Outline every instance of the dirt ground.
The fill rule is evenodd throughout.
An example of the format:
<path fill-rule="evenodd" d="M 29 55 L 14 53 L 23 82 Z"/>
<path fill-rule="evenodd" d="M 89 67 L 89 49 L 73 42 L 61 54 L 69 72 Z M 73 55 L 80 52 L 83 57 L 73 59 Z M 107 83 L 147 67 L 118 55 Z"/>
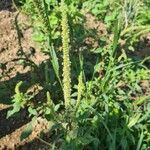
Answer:
<path fill-rule="evenodd" d="M 22 66 L 20 61 L 28 59 L 28 61 L 34 62 L 37 65 L 39 65 L 45 60 L 49 58 L 39 51 L 38 45 L 31 41 L 32 29 L 29 27 L 27 18 L 25 15 L 21 14 L 18 15 L 18 12 L 12 7 L 11 0 L 1 0 L 0 3 L 0 150 L 44 150 L 49 148 L 37 139 L 35 135 L 36 135 L 37 131 L 32 133 L 32 134 L 28 139 L 24 141 L 20 141 L 20 136 L 22 132 L 30 121 L 26 110 L 21 111 L 17 116 L 6 119 L 7 112 L 11 107 L 9 101 L 7 101 L 7 97 L 11 97 L 13 95 L 15 83 L 21 80 L 25 81 L 26 80 L 30 81 L 30 77 L 31 67 L 27 65 L 26 67 Z M 19 33 L 17 30 L 17 25 L 19 28 Z M 20 41 L 17 39 L 19 35 Z M 41 129 L 40 125 L 38 129 Z"/>

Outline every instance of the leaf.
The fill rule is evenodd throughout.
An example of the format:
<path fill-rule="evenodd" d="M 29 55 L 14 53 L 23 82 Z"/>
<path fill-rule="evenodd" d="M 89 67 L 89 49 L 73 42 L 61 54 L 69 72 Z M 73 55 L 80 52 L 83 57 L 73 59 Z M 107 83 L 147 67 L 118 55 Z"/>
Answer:
<path fill-rule="evenodd" d="M 39 32 L 39 33 L 34 34 L 32 38 L 33 38 L 33 41 L 38 42 L 43 42 L 45 39 L 44 35 Z"/>
<path fill-rule="evenodd" d="M 150 99 L 150 95 L 146 96 L 148 95 L 144 96 L 146 95 L 140 97 L 133 103 L 136 105 L 140 105 L 144 103 L 144 102 L 149 100 Z"/>
<path fill-rule="evenodd" d="M 59 66 L 58 59 L 55 52 L 54 48 L 52 48 L 50 52 L 51 56 L 51 61 L 55 72 L 58 77 L 59 75 Z"/>
<path fill-rule="evenodd" d="M 77 97 L 78 93 L 77 92 L 73 92 L 75 93 L 72 93 L 71 97 Z"/>
<path fill-rule="evenodd" d="M 76 139 L 78 134 L 78 130 L 76 129 L 69 131 L 67 136 L 66 139 L 68 141 L 70 141 L 72 139 Z"/>
<path fill-rule="evenodd" d="M 50 108 L 46 108 L 45 114 L 47 115 L 51 114 L 51 109 Z"/>
<path fill-rule="evenodd" d="M 87 145 L 94 141 L 96 139 L 90 135 L 86 134 L 85 135 L 85 136 L 80 138 L 80 140 L 83 145 Z"/>
<path fill-rule="evenodd" d="M 24 130 L 21 134 L 20 139 L 21 141 L 29 137 L 30 133 L 31 134 L 33 130 L 31 123 L 24 129 Z"/>
<path fill-rule="evenodd" d="M 20 94 L 20 88 L 23 83 L 21 80 L 19 83 L 18 82 L 15 88 L 15 92 L 16 94 Z"/>
<path fill-rule="evenodd" d="M 29 107 L 28 110 L 31 116 L 32 115 L 37 116 L 37 112 L 35 108 L 34 110 L 32 107 Z"/>
<path fill-rule="evenodd" d="M 118 41 L 120 36 L 120 23 L 118 19 L 115 20 L 114 31 L 113 43 L 112 47 L 113 45 L 112 56 L 113 56 L 115 52 L 118 45 Z"/>
<path fill-rule="evenodd" d="M 55 104 L 54 111 L 58 111 L 59 107 L 60 109 L 61 104 L 57 104 L 56 106 Z"/>
<path fill-rule="evenodd" d="M 130 51 L 134 51 L 134 47 L 133 46 L 129 46 L 128 48 Z"/>
<path fill-rule="evenodd" d="M 123 59 L 127 60 L 127 56 L 125 50 L 123 48 L 122 51 L 121 49 L 122 53 L 118 58 L 118 62 L 119 62 Z"/>
<path fill-rule="evenodd" d="M 62 88 L 63 88 L 61 80 L 59 74 L 59 65 L 58 58 L 55 51 L 53 47 L 52 47 L 50 51 L 51 61 L 54 71 L 59 82 Z"/>
<path fill-rule="evenodd" d="M 137 114 L 135 114 L 130 120 L 128 124 L 129 129 L 130 128 L 135 125 L 138 121 L 141 115 L 141 113 Z"/>
<path fill-rule="evenodd" d="M 7 119 L 16 113 L 20 111 L 21 107 L 18 102 L 17 105 L 15 102 L 13 109 L 8 111 L 7 114 Z"/>
<path fill-rule="evenodd" d="M 139 141 L 138 140 L 138 144 L 136 150 L 140 150 L 140 149 L 142 145 L 142 143 L 144 136 L 143 130 L 142 130 Z"/>

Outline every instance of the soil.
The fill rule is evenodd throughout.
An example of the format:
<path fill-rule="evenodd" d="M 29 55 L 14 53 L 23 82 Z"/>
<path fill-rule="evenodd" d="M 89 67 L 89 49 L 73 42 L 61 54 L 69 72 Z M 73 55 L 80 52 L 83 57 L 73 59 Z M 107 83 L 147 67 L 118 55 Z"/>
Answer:
<path fill-rule="evenodd" d="M 31 119 L 29 118 L 26 110 L 23 110 L 18 114 L 14 117 L 10 117 L 9 119 L 6 119 L 8 110 L 11 109 L 11 105 L 10 101 L 11 97 L 14 93 L 14 88 L 16 83 L 21 80 L 30 82 L 30 75 L 32 71 L 31 65 L 24 66 L 21 64 L 22 60 L 28 60 L 28 62 L 32 62 L 37 65 L 39 65 L 45 60 L 49 57 L 40 52 L 40 50 L 36 43 L 31 40 L 32 34 L 32 30 L 28 24 L 28 20 L 26 16 L 22 14 L 18 14 L 12 6 L 11 0 L 1 0 L 0 3 L 0 150 L 43 150 L 48 149 L 48 146 L 39 141 L 36 136 L 38 132 L 44 128 L 42 127 L 38 126 L 38 130 L 34 131 L 26 140 L 20 142 L 20 136 L 23 131 L 27 126 Z M 20 40 L 21 41 L 17 40 L 19 35 Z M 19 29 L 16 28 L 18 24 Z"/>

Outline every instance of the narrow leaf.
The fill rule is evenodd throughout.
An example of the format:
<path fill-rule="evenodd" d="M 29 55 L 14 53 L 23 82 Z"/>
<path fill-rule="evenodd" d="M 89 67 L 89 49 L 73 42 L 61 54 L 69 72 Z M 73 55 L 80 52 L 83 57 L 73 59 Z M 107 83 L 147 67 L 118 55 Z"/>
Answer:
<path fill-rule="evenodd" d="M 20 139 L 21 141 L 29 137 L 29 136 L 32 132 L 33 129 L 31 124 L 29 124 L 24 130 L 21 134 Z"/>

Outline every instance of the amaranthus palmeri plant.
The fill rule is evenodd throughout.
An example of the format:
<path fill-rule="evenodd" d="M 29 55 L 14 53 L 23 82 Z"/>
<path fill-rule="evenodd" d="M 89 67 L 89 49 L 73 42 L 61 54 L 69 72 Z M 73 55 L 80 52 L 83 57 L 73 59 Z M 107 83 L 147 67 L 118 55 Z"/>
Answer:
<path fill-rule="evenodd" d="M 71 62 L 70 61 L 69 52 L 70 48 L 69 41 L 70 43 L 69 33 L 69 29 L 67 15 L 67 8 L 65 3 L 64 0 L 62 0 L 61 3 L 62 19 L 61 23 L 62 29 L 62 38 L 63 54 L 63 88 L 64 96 L 65 106 L 67 109 L 70 105 L 71 93 L 71 83 L 70 70 L 71 72 L 70 66 Z"/>
<path fill-rule="evenodd" d="M 45 32 L 49 34 L 47 35 L 50 35 L 50 26 L 47 12 L 45 11 L 48 10 L 44 7 L 46 7 L 46 3 L 45 0 L 35 0 L 33 1 L 35 8 L 36 8 L 42 22 L 45 28 Z"/>

